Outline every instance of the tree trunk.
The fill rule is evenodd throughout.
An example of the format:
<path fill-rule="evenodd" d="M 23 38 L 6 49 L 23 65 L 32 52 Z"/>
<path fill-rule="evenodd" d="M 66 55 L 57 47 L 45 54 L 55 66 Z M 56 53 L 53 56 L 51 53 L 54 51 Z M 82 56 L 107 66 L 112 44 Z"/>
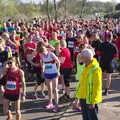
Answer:
<path fill-rule="evenodd" d="M 65 1 L 65 7 L 64 5 L 65 13 L 65 20 L 67 16 L 67 0 L 63 0 Z"/>
<path fill-rule="evenodd" d="M 50 19 L 49 8 L 49 0 L 46 0 L 47 6 L 47 16 L 50 23 Z"/>
<path fill-rule="evenodd" d="M 84 10 L 87 0 L 82 0 L 82 5 L 80 13 L 80 18 L 84 17 L 83 16 Z"/>
<path fill-rule="evenodd" d="M 56 0 L 54 0 L 54 6 L 55 16 L 55 20 L 57 23 L 57 5 Z"/>

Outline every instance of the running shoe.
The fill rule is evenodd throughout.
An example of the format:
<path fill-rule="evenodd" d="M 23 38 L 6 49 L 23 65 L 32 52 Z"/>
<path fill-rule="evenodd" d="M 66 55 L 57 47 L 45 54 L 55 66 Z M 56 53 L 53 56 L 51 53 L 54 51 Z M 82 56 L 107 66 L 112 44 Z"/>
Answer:
<path fill-rule="evenodd" d="M 54 107 L 52 111 L 56 113 L 59 112 L 58 107 L 55 107 L 55 109 Z"/>
<path fill-rule="evenodd" d="M 73 106 L 72 109 L 73 110 L 76 112 L 81 112 L 81 111 L 80 107 Z"/>
<path fill-rule="evenodd" d="M 54 107 L 53 103 L 49 103 L 44 107 L 47 109 L 53 109 Z"/>

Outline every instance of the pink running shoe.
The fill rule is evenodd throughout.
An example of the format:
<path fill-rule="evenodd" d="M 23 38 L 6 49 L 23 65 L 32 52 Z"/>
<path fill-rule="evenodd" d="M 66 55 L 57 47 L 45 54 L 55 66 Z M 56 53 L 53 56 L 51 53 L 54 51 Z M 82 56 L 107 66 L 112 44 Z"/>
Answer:
<path fill-rule="evenodd" d="M 49 104 L 44 107 L 47 109 L 53 109 L 54 107 L 53 103 L 47 103 Z"/>

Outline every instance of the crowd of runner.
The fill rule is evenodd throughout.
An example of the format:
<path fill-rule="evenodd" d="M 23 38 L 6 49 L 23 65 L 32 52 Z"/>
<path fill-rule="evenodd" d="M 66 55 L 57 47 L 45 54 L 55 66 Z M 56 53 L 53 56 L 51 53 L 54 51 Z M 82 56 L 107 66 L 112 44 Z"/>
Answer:
<path fill-rule="evenodd" d="M 67 101 L 71 98 L 70 93 L 70 77 L 72 73 L 77 75 L 76 79 L 79 80 L 80 70 L 82 69 L 83 63 L 79 61 L 80 52 L 86 48 L 92 51 L 94 56 L 98 61 L 102 69 L 103 73 L 103 77 L 107 78 L 104 95 L 107 95 L 109 91 L 111 80 L 111 73 L 119 69 L 120 45 L 120 23 L 119 19 L 111 19 L 101 20 L 99 17 L 95 20 L 73 19 L 62 20 L 55 22 L 54 20 L 50 21 L 40 18 L 35 18 L 30 21 L 26 22 L 23 20 L 15 21 L 11 19 L 7 21 L 0 24 L 0 80 L 1 90 L 4 97 L 4 103 L 3 107 L 4 109 L 4 113 L 8 113 L 8 119 L 6 120 L 11 120 L 12 115 L 9 108 L 10 104 L 10 101 L 15 101 L 16 109 L 16 120 L 21 120 L 20 104 L 21 96 L 23 100 L 25 100 L 26 94 L 26 85 L 25 81 L 36 81 L 34 88 L 34 98 L 37 99 L 38 95 L 37 91 L 39 86 L 41 86 L 41 94 L 44 99 L 46 97 L 45 90 L 45 86 L 47 86 L 48 96 L 48 103 L 45 107 L 46 109 L 50 109 L 54 112 L 59 112 L 59 101 Z M 74 110 L 80 111 L 79 100 L 75 94 L 75 101 L 73 107 Z M 59 98 L 59 90 L 63 91 L 63 96 Z M 22 88 L 22 90 L 19 89 Z"/>

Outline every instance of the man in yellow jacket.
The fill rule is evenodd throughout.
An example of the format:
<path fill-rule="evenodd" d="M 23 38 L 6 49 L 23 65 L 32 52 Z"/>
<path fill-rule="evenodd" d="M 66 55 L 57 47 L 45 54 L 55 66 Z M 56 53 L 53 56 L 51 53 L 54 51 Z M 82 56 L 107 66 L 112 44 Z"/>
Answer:
<path fill-rule="evenodd" d="M 97 104 L 101 103 L 102 101 L 102 72 L 100 66 L 99 68 L 99 64 L 95 58 L 93 58 L 94 55 L 92 50 L 90 49 L 84 49 L 83 51 L 82 49 L 81 56 L 81 61 L 85 64 L 85 68 L 84 66 L 82 73 L 81 71 L 80 80 L 79 90 L 77 94 L 79 95 L 81 107 L 82 109 L 83 120 L 98 120 L 96 108 Z"/>

